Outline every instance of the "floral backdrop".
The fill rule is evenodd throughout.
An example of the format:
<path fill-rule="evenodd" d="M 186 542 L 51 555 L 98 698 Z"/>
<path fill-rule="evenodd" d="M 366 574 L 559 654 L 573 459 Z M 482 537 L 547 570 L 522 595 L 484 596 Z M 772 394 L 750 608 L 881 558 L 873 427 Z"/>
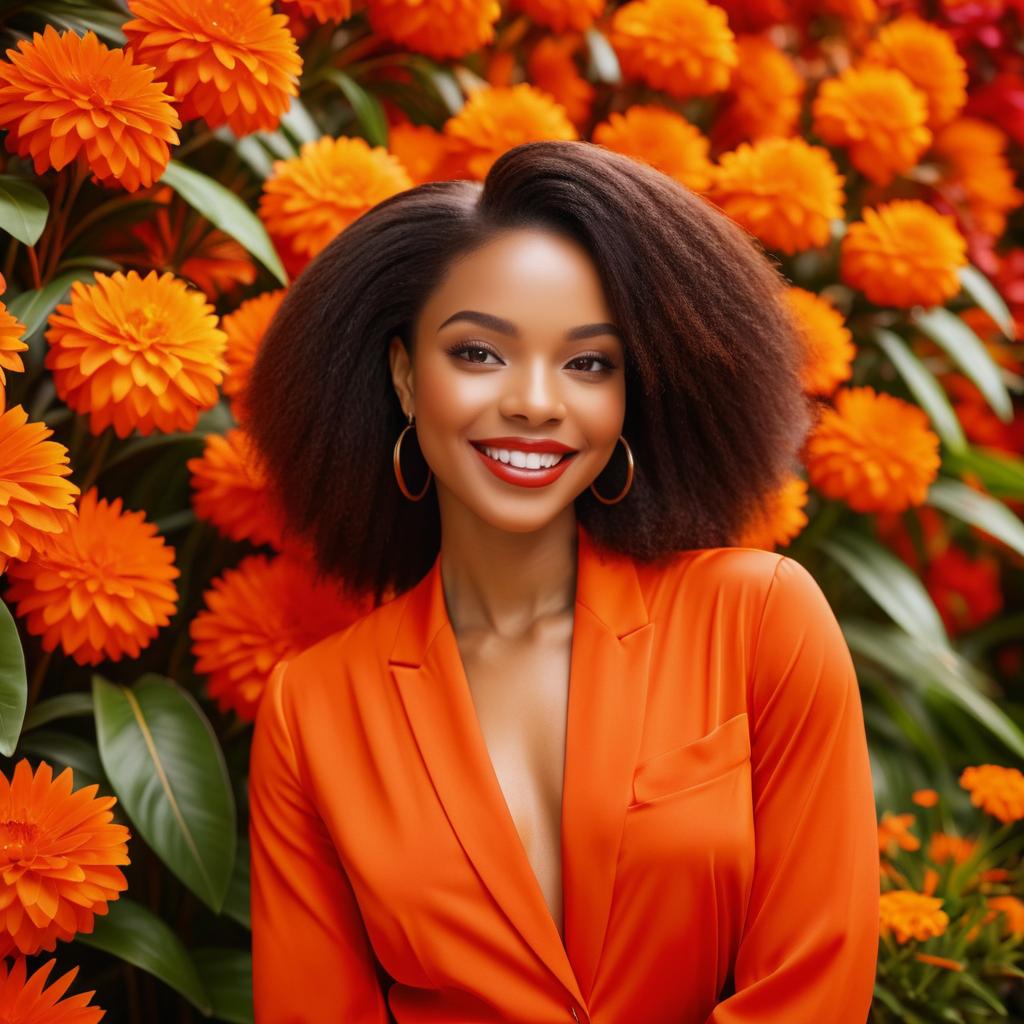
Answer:
<path fill-rule="evenodd" d="M 0 842 L 0 1021 L 18 1024 L 251 1020 L 246 773 L 253 720 L 271 667 L 365 612 L 309 576 L 307 550 L 285 540 L 246 437 L 241 394 L 263 333 L 293 278 L 342 229 L 383 198 L 431 179 L 482 178 L 501 153 L 531 139 L 585 139 L 652 164 L 720 209 L 756 237 L 783 273 L 806 346 L 804 382 L 820 413 L 791 479 L 735 544 L 778 550 L 806 564 L 827 594 L 858 666 L 879 814 L 881 933 L 873 1022 L 1024 1021 L 1024 602 L 1024 191 L 1024 2 L 1005 0 L 441 0 L 7 0 L 0 11 Z"/>

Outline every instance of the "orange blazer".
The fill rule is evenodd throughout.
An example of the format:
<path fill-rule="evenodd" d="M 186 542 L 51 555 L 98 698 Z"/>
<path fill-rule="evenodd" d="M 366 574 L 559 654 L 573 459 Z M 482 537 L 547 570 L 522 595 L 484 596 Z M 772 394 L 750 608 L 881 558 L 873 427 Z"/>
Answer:
<path fill-rule="evenodd" d="M 275 667 L 258 711 L 249 775 L 253 980 L 256 1024 L 398 1024 L 513 1022 L 527 1024 L 864 1024 L 871 1004 L 878 948 L 879 878 L 876 812 L 858 684 L 848 648 L 825 596 L 806 569 L 789 557 L 754 548 L 692 548 L 655 567 L 600 550 L 580 526 L 561 824 L 565 946 L 544 900 L 492 766 L 446 608 L 438 559 L 418 585 Z"/>

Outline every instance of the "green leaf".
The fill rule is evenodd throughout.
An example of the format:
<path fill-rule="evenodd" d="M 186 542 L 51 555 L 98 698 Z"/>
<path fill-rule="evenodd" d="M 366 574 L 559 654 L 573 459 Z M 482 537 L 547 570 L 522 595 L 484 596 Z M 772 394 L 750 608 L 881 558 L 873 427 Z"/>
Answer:
<path fill-rule="evenodd" d="M 975 266 L 969 265 L 960 269 L 959 276 L 963 289 L 976 305 L 987 313 L 1007 338 L 1013 339 L 1015 335 L 1013 317 L 1003 298 L 987 276 Z"/>
<path fill-rule="evenodd" d="M 889 616 L 908 633 L 943 646 L 949 646 L 948 636 L 941 617 L 929 593 L 920 580 L 905 563 L 890 551 L 872 539 L 848 529 L 839 528 L 819 541 L 819 547 L 839 563 Z"/>
<path fill-rule="evenodd" d="M 247 834 L 239 835 L 234 869 L 226 898 L 221 912 L 247 929 L 251 929 L 250 882 L 250 848 Z"/>
<path fill-rule="evenodd" d="M 76 269 L 60 275 L 49 282 L 40 289 L 23 292 L 7 304 L 8 311 L 24 324 L 26 329 L 23 337 L 28 340 L 41 330 L 57 305 L 65 301 L 73 283 L 77 281 L 93 282 L 94 274 L 90 271 Z"/>
<path fill-rule="evenodd" d="M 960 977 L 961 983 L 980 998 L 1000 1017 L 1008 1017 L 1008 1013 L 1004 1005 L 999 999 L 994 991 L 972 975 L 969 971 L 965 971 Z"/>
<path fill-rule="evenodd" d="M 112 684 L 96 673 L 92 678 L 98 746 L 107 776 L 134 825 L 169 869 L 212 909 L 219 913 L 228 890 L 236 854 L 236 809 L 226 762 L 212 727 L 193 696 L 170 679 L 149 672 L 129 688 Z"/>
<path fill-rule="evenodd" d="M 266 150 L 252 134 L 239 140 L 224 128 L 223 135 L 226 142 L 235 148 L 237 153 L 260 179 L 269 178 L 273 171 L 273 160 Z"/>
<path fill-rule="evenodd" d="M 999 418 L 1009 423 L 1013 416 L 1012 400 L 1001 375 L 1000 368 L 976 334 L 961 318 L 943 307 L 934 307 L 927 310 L 919 310 L 912 315 L 913 322 L 929 337 L 942 348 L 975 384 Z"/>
<path fill-rule="evenodd" d="M 26 179 L 12 175 L 0 175 L 0 230 L 6 231 L 24 245 L 33 245 L 38 241 L 48 219 L 49 205 L 45 196 L 36 186 Z"/>
<path fill-rule="evenodd" d="M 37 702 L 26 716 L 23 727 L 23 732 L 37 728 L 52 721 L 70 717 L 91 717 L 93 713 L 92 693 L 79 691 L 59 695 Z"/>
<path fill-rule="evenodd" d="M 114 795 L 106 777 L 95 746 L 81 737 L 57 731 L 39 728 L 22 735 L 17 748 L 18 755 L 45 761 L 60 768 L 71 767 L 74 790 L 96 783 L 104 795 Z"/>
<path fill-rule="evenodd" d="M 616 85 L 621 84 L 622 79 L 620 67 L 617 56 L 607 37 L 592 25 L 584 31 L 584 38 L 588 55 L 588 78 L 594 81 Z"/>
<path fill-rule="evenodd" d="M 465 98 L 450 68 L 439 65 L 428 58 L 418 54 L 410 54 L 406 59 L 406 65 L 417 83 L 435 93 L 444 105 L 450 115 L 456 115 L 465 103 Z"/>
<path fill-rule="evenodd" d="M 373 145 L 388 147 L 388 128 L 387 121 L 383 108 L 378 100 L 349 75 L 335 67 L 324 71 L 324 78 L 332 82 L 342 90 L 353 110 L 368 141 Z"/>
<path fill-rule="evenodd" d="M 217 227 L 234 238 L 266 267 L 283 284 L 288 284 L 288 278 L 275 249 L 261 222 L 245 203 L 217 181 L 175 160 L 171 160 L 160 180 L 174 189 L 188 203 Z"/>
<path fill-rule="evenodd" d="M 297 97 L 293 97 L 288 110 L 281 116 L 280 123 L 299 144 L 319 139 L 325 134 L 314 121 L 305 107 Z"/>
<path fill-rule="evenodd" d="M 0 755 L 12 756 L 22 730 L 27 700 L 27 679 L 24 655 L 14 618 L 6 604 L 0 600 Z"/>
<path fill-rule="evenodd" d="M 879 327 L 874 334 L 875 341 L 884 352 L 901 376 L 919 404 L 928 415 L 938 435 L 949 449 L 963 452 L 967 446 L 967 441 L 957 416 L 944 390 L 932 373 L 912 351 L 903 339 L 893 332 Z"/>
<path fill-rule="evenodd" d="M 124 15 L 118 11 L 106 11 L 97 6 L 87 6 L 56 0 L 36 0 L 32 5 L 33 13 L 61 29 L 69 29 L 83 36 L 91 30 L 100 38 L 117 47 L 125 47 L 126 39 L 121 27 L 125 19 Z"/>
<path fill-rule="evenodd" d="M 980 447 L 968 447 L 965 451 L 944 453 L 943 468 L 950 475 L 963 476 L 967 473 L 975 473 L 993 497 L 1014 500 L 1024 500 L 1024 460 L 999 450 Z"/>
<path fill-rule="evenodd" d="M 999 500 L 947 477 L 940 477 L 930 486 L 925 503 L 975 526 L 1006 544 L 1019 554 L 1024 555 L 1024 522 Z"/>
<path fill-rule="evenodd" d="M 205 947 L 193 950 L 193 958 L 212 1001 L 216 1018 L 231 1024 L 253 1024 L 254 1014 L 252 983 L 252 953 L 242 950 Z"/>
<path fill-rule="evenodd" d="M 122 895 L 108 905 L 108 913 L 94 918 L 94 927 L 91 933 L 76 932 L 75 941 L 111 954 L 151 974 L 179 993 L 207 1017 L 213 1013 L 213 1003 L 195 962 L 172 929 L 159 917 L 140 903 Z"/>

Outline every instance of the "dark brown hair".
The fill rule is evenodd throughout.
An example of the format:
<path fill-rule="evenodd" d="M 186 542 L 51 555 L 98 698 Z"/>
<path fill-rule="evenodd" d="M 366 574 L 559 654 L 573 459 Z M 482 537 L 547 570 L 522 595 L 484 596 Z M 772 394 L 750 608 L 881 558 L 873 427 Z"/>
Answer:
<path fill-rule="evenodd" d="M 396 333 L 410 350 L 417 314 L 452 262 L 509 228 L 536 227 L 564 233 L 585 247 L 599 274 L 625 349 L 626 408 L 623 432 L 635 455 L 635 479 L 627 496 L 615 506 L 601 505 L 587 489 L 575 499 L 576 515 L 598 544 L 644 561 L 659 561 L 681 550 L 728 545 L 768 496 L 786 480 L 813 419 L 813 404 L 801 388 L 802 341 L 781 297 L 786 281 L 761 247 L 714 205 L 650 166 L 588 142 L 543 141 L 519 145 L 500 156 L 482 184 L 460 180 L 425 183 L 379 202 L 335 237 L 292 283 L 261 344 L 243 400 L 246 424 L 290 533 L 311 543 L 317 574 L 336 576 L 348 590 L 381 596 L 413 586 L 433 564 L 441 539 L 435 487 L 416 503 L 400 493 L 392 468 L 392 447 L 406 422 L 391 380 L 386 347 Z M 620 444 L 596 486 L 605 495 L 617 494 L 624 481 L 624 452 Z M 409 486 L 418 491 L 427 469 L 420 457 L 418 473 L 406 470 Z"/>

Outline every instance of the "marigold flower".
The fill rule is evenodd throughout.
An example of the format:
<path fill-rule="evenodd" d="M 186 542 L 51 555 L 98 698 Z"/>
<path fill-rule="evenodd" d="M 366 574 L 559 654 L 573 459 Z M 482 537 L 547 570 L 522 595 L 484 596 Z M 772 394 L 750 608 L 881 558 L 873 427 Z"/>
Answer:
<path fill-rule="evenodd" d="M 429 181 L 451 180 L 465 175 L 462 163 L 452 152 L 451 140 L 443 133 L 428 125 L 417 125 L 407 122 L 390 125 L 389 131 L 388 148 L 407 171 L 413 186 Z"/>
<path fill-rule="evenodd" d="M 498 0 L 368 0 L 367 7 L 371 26 L 374 33 L 414 51 L 436 58 L 451 58 L 462 57 L 492 42 L 495 34 L 495 24 L 502 14 Z"/>
<path fill-rule="evenodd" d="M 281 245 L 290 269 L 300 269 L 350 223 L 379 202 L 412 186 L 408 173 L 396 157 L 380 146 L 371 146 L 360 137 L 324 137 L 303 144 L 297 157 L 273 162 L 273 174 L 266 180 L 259 202 L 259 214 L 268 230 Z"/>
<path fill-rule="evenodd" d="M 130 863 L 126 844 L 131 835 L 125 826 L 114 822 L 110 808 L 117 802 L 114 796 L 96 796 L 99 786 L 94 784 L 72 791 L 72 769 L 66 768 L 54 779 L 50 765 L 42 761 L 34 772 L 27 758 L 20 759 L 10 780 L 0 771 L 0 912 L 0 957 L 54 950 L 57 940 L 69 940 L 78 932 L 91 933 L 95 914 L 106 915 L 109 903 L 127 888 L 127 880 L 118 866 Z"/>
<path fill-rule="evenodd" d="M 623 74 L 680 98 L 711 94 L 725 89 L 738 60 L 734 34 L 729 27 L 725 10 L 705 0 L 631 0 L 615 11 L 610 22 L 609 39 L 618 57 Z"/>
<path fill-rule="evenodd" d="M 268 505 L 267 480 L 261 464 L 254 456 L 248 437 L 241 428 L 231 428 L 223 435 L 211 433 L 206 436 L 203 456 L 187 460 L 186 464 L 191 473 L 192 505 L 198 517 L 212 523 L 226 536 L 235 541 L 247 540 L 254 544 L 268 543 L 281 550 L 282 544 L 282 523 L 279 515 Z"/>
<path fill-rule="evenodd" d="M 178 595 L 173 581 L 181 574 L 174 562 L 174 548 L 167 544 L 141 511 L 122 511 L 122 498 L 100 499 L 93 487 L 80 498 L 77 517 L 71 519 L 63 532 L 47 538 L 29 561 L 9 563 L 6 601 L 17 604 L 17 615 L 25 619 L 28 633 L 42 637 L 42 650 L 53 651 L 58 645 L 80 665 L 138 656 L 173 615 Z"/>
<path fill-rule="evenodd" d="M 510 87 L 491 87 L 474 90 L 461 110 L 444 124 L 444 132 L 452 141 L 453 149 L 464 161 L 468 171 L 475 179 L 483 180 L 498 157 L 511 148 L 522 143 L 547 139 L 576 140 L 579 136 L 565 110 L 548 94 L 527 83 L 520 83 Z"/>
<path fill-rule="evenodd" d="M 134 271 L 109 275 L 97 272 L 92 285 L 74 282 L 69 303 L 59 305 L 50 317 L 46 337 L 50 347 L 43 364 L 52 371 L 58 396 L 77 412 L 90 414 L 90 431 L 98 435 L 111 423 L 118 437 L 126 437 L 135 428 L 142 434 L 193 429 L 200 411 L 212 407 L 218 400 L 218 387 L 227 368 L 222 355 L 227 341 L 206 298 L 169 273 L 158 275 L 154 270 L 143 279 Z"/>
<path fill-rule="evenodd" d="M 185 120 L 203 118 L 211 128 L 227 124 L 237 137 L 259 130 L 274 131 L 297 92 L 302 63 L 295 40 L 287 29 L 287 16 L 276 13 L 262 0 L 142 0 L 126 0 L 133 17 L 121 27 L 139 60 L 156 68 L 160 78 L 168 82 Z"/>
<path fill-rule="evenodd" d="M 917 305 L 929 307 L 942 304 L 960 291 L 959 269 L 967 264 L 967 244 L 951 217 L 940 213 L 922 201 L 910 199 L 897 199 L 863 211 L 863 220 L 850 224 L 841 244 L 840 274 L 844 282 L 862 291 L 876 305 L 908 308 Z"/>
<path fill-rule="evenodd" d="M 939 802 L 939 796 L 936 790 L 928 788 L 913 791 L 911 795 L 911 800 L 919 806 L 927 808 L 936 806 Z"/>
<path fill-rule="evenodd" d="M 588 121 L 596 93 L 594 86 L 580 75 L 573 56 L 580 47 L 580 37 L 575 35 L 552 36 L 546 34 L 534 46 L 527 57 L 526 69 L 529 82 L 537 88 L 550 94 L 566 111 L 570 119 L 577 128 Z"/>
<path fill-rule="evenodd" d="M 1024 816 L 1024 774 L 1019 769 L 990 764 L 985 764 L 978 766 L 970 766 L 964 769 L 959 780 L 961 786 L 970 792 L 972 805 L 979 807 L 1005 824 L 1021 820 Z"/>
<path fill-rule="evenodd" d="M 49 535 L 61 532 L 77 513 L 74 502 L 80 490 L 75 484 L 64 478 L 71 474 L 67 449 L 58 442 L 46 440 L 54 431 L 41 422 L 29 423 L 27 411 L 19 404 L 0 414 L 0 572 L 6 567 L 9 558 L 26 559 Z"/>
<path fill-rule="evenodd" d="M 927 852 L 930 860 L 937 864 L 942 864 L 951 860 L 957 864 L 965 862 L 975 851 L 977 847 L 977 841 L 939 831 L 932 833 Z"/>
<path fill-rule="evenodd" d="M 594 142 L 651 165 L 694 191 L 702 192 L 711 186 L 713 166 L 708 156 L 710 142 L 697 127 L 675 112 L 656 105 L 637 104 L 620 113 L 612 113 L 607 120 L 595 126 L 592 137 Z"/>
<path fill-rule="evenodd" d="M 606 0 L 514 0 L 513 6 L 526 14 L 537 24 L 557 32 L 573 31 L 582 32 L 589 28 L 603 11 Z"/>
<path fill-rule="evenodd" d="M 863 58 L 865 62 L 891 67 L 903 73 L 926 98 L 928 106 L 928 125 L 933 128 L 944 124 L 959 112 L 966 102 L 968 77 L 966 63 L 957 50 L 955 42 L 947 31 L 907 12 L 882 27 L 866 49 Z"/>
<path fill-rule="evenodd" d="M 47 987 L 43 987 L 57 959 L 50 959 L 40 966 L 26 979 L 26 959 L 18 956 L 10 964 L 5 960 L 0 960 L 0 1018 L 18 1024 L 98 1024 L 106 1013 L 103 1009 L 89 1004 L 96 990 L 76 994 L 64 1000 L 60 998 L 68 988 L 80 969 L 77 964 Z"/>
<path fill-rule="evenodd" d="M 920 839 L 910 832 L 910 828 L 915 824 L 915 816 L 911 814 L 894 814 L 888 811 L 883 813 L 878 825 L 879 852 L 891 856 L 894 847 L 914 852 L 920 848 Z"/>
<path fill-rule="evenodd" d="M 282 555 L 272 559 L 252 554 L 214 580 L 204 595 L 205 606 L 188 625 L 197 672 L 208 676 L 207 692 L 223 711 L 233 711 L 246 722 L 254 720 L 268 677 L 277 662 L 321 640 L 369 610 L 369 604 L 344 599 L 336 580 L 315 581 L 306 561 Z"/>
<path fill-rule="evenodd" d="M 939 439 L 929 427 L 926 414 L 917 406 L 885 393 L 877 393 L 869 386 L 839 389 L 835 397 L 835 407 L 823 410 L 819 421 L 806 442 L 805 459 L 811 483 L 828 498 L 843 500 L 857 512 L 898 511 L 924 502 L 928 488 L 937 476 L 940 463 Z"/>
<path fill-rule="evenodd" d="M 812 104 L 813 130 L 826 143 L 847 147 L 852 164 L 862 173 L 878 185 L 888 185 L 897 174 L 912 168 L 931 143 L 932 134 L 927 125 L 927 99 L 903 73 L 894 69 L 872 65 L 848 68 L 837 77 L 825 80 Z"/>
<path fill-rule="evenodd" d="M 826 244 L 830 236 L 831 222 L 843 218 L 844 180 L 826 150 L 809 144 L 800 137 L 764 139 L 752 144 L 743 142 L 736 150 L 721 155 L 708 196 L 725 213 L 768 246 L 788 254 Z"/>
<path fill-rule="evenodd" d="M 1000 914 L 1004 915 L 1004 925 L 1003 930 L 1005 935 L 1024 936 L 1024 903 L 1016 897 L 1007 894 L 998 896 L 988 897 L 986 901 L 990 909 L 990 916 L 986 916 L 985 923 L 993 919 Z"/>
<path fill-rule="evenodd" d="M 732 546 L 761 548 L 772 551 L 791 542 L 807 524 L 808 518 L 803 510 L 807 503 L 808 489 L 805 481 L 793 475 L 765 502 L 763 508 L 746 523 L 742 531 L 734 542 Z"/>
<path fill-rule="evenodd" d="M 880 931 L 883 936 L 894 934 L 898 943 L 904 944 L 913 940 L 921 941 L 944 934 L 949 922 L 948 914 L 941 910 L 943 899 L 908 890 L 891 890 L 880 895 Z"/>
<path fill-rule="evenodd" d="M 7 49 L 8 62 L 0 62 L 0 126 L 7 129 L 5 144 L 9 152 L 31 158 L 37 175 L 51 168 L 59 171 L 78 157 L 101 183 L 116 183 L 129 192 L 148 185 L 161 176 L 169 161 L 169 144 L 178 144 L 181 122 L 162 83 L 154 81 L 154 68 L 135 62 L 125 49 L 108 49 L 91 30 L 82 38 L 70 31 L 59 34 L 48 24 L 42 35 L 34 32 L 32 41 L 20 40 L 18 50 Z"/>
<path fill-rule="evenodd" d="M 6 371 L 24 372 L 24 365 L 19 353 L 28 350 L 28 345 L 22 339 L 26 329 L 8 310 L 4 304 L 0 302 L 0 412 L 6 407 Z"/>
<path fill-rule="evenodd" d="M 242 399 L 251 370 L 266 330 L 284 298 L 287 289 L 281 288 L 261 294 L 242 303 L 236 310 L 222 318 L 221 327 L 227 336 L 227 346 L 225 354 L 228 371 L 223 384 L 223 392 L 229 399 L 233 414 L 239 422 L 244 421 L 244 411 L 241 407 Z"/>
<path fill-rule="evenodd" d="M 852 362 L 856 354 L 851 332 L 845 325 L 842 314 L 824 297 L 792 285 L 784 293 L 784 298 L 804 341 L 806 355 L 802 374 L 804 389 L 810 394 L 827 396 L 832 394 L 838 385 L 852 376 Z"/>

